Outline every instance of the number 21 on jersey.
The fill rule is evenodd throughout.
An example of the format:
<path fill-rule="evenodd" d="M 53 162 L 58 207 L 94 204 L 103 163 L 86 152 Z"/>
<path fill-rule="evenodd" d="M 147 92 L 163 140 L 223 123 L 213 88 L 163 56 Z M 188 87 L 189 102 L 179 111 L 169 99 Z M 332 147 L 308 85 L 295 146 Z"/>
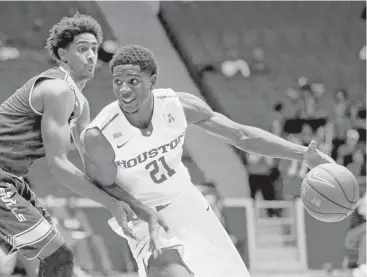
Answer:
<path fill-rule="evenodd" d="M 167 180 L 167 178 L 173 176 L 176 172 L 168 166 L 164 156 L 163 156 L 158 159 L 159 160 L 154 160 L 150 163 L 146 164 L 145 169 L 150 171 L 150 175 L 154 183 L 160 184 L 161 183 Z M 165 171 L 164 173 L 162 172 Z"/>

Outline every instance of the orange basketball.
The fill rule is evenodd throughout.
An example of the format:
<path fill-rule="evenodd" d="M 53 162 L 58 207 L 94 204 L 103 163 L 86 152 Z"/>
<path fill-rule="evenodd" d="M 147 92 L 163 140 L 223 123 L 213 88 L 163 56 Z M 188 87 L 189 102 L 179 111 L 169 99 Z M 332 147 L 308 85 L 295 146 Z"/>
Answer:
<path fill-rule="evenodd" d="M 351 214 L 357 206 L 357 203 L 359 199 L 359 187 L 356 179 L 352 173 L 346 168 L 340 165 L 328 163 L 320 165 L 314 168 L 307 174 L 302 183 L 301 190 L 301 195 L 304 206 L 307 212 L 314 218 L 324 222 L 337 222 L 343 220 Z"/>

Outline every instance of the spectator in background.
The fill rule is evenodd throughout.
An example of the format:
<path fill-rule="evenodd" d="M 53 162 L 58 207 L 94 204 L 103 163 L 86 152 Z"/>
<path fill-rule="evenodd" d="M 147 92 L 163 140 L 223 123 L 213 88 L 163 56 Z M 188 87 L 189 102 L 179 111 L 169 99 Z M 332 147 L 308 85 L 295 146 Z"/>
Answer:
<path fill-rule="evenodd" d="M 257 192 L 260 191 L 264 200 L 270 201 L 271 200 L 275 200 L 275 189 L 272 183 L 272 171 L 274 159 L 250 153 L 246 153 L 246 162 L 247 160 L 246 168 L 248 172 L 249 176 L 249 180 L 250 192 L 251 198 L 255 200 Z M 278 212 L 274 209 L 267 209 L 268 216 L 273 216 Z"/>
<path fill-rule="evenodd" d="M 352 129 L 351 129 L 347 131 L 345 144 L 341 145 L 338 150 L 336 162 L 344 166 L 348 165 L 352 160 L 353 153 L 356 151 L 358 142 L 359 140 L 359 134 L 356 130 Z"/>
<path fill-rule="evenodd" d="M 322 126 L 317 129 L 316 132 L 315 136 L 314 138 L 317 144 L 317 147 L 323 152 L 329 155 L 330 155 L 332 148 L 332 138 L 329 137 L 328 130 L 328 125 L 324 126 Z"/>
<path fill-rule="evenodd" d="M 305 119 L 315 118 L 316 116 L 316 100 L 311 89 L 311 85 L 307 83 L 300 86 L 300 94 L 303 99 L 303 105 L 302 110 L 301 117 Z"/>
<path fill-rule="evenodd" d="M 250 64 L 251 75 L 264 75 L 270 72 L 270 70 L 268 66 L 265 61 L 265 55 L 264 50 L 259 47 L 257 47 L 253 49 L 252 54 L 252 60 Z"/>
<path fill-rule="evenodd" d="M 320 100 L 323 96 L 325 91 L 325 87 L 324 84 L 320 83 L 312 83 L 311 86 L 311 90 L 312 90 L 314 95 L 317 100 Z"/>
<path fill-rule="evenodd" d="M 282 177 L 283 183 L 283 188 L 285 199 L 290 198 L 292 199 L 300 196 L 301 185 L 303 179 L 306 175 L 308 170 L 307 166 L 301 161 L 281 159 L 279 165 L 279 170 Z M 290 134 L 286 137 L 288 141 L 298 144 L 303 144 L 301 138 L 300 140 L 296 134 Z"/>
<path fill-rule="evenodd" d="M 116 41 L 110 40 L 105 40 L 100 46 L 98 50 L 98 59 L 101 61 L 108 63 L 112 58 L 118 47 L 118 43 Z"/>
<path fill-rule="evenodd" d="M 283 112 L 283 114 L 286 119 L 296 118 L 300 118 L 303 106 L 303 102 L 301 98 L 300 99 L 300 94 L 298 90 L 294 88 L 290 88 L 285 91 L 286 97 L 284 101 Z"/>
<path fill-rule="evenodd" d="M 235 60 L 228 60 L 224 61 L 221 65 L 221 70 L 223 74 L 227 77 L 233 77 L 237 74 L 239 73 L 244 77 L 248 78 L 251 74 L 249 66 L 247 62 L 243 59 L 239 59 Z"/>
<path fill-rule="evenodd" d="M 356 127 L 354 126 L 359 123 L 355 122 L 358 121 L 358 115 L 359 111 L 363 109 L 363 102 L 358 99 L 354 99 L 356 100 L 351 101 L 348 112 L 350 118 L 352 122 L 352 127 Z"/>
<path fill-rule="evenodd" d="M 341 89 L 336 91 L 334 95 L 334 104 L 333 115 L 331 118 L 331 131 L 333 135 L 333 149 L 331 155 L 334 160 L 337 160 L 338 150 L 341 145 L 345 144 L 346 140 L 346 134 L 349 129 L 351 129 L 351 122 L 347 115 L 347 107 L 348 95 L 345 90 Z"/>
<path fill-rule="evenodd" d="M 309 145 L 309 144 L 315 137 L 315 136 L 312 129 L 310 125 L 306 123 L 305 122 L 302 126 L 302 130 L 300 136 L 302 139 L 302 144 L 305 146 Z"/>
<path fill-rule="evenodd" d="M 366 108 L 363 103 L 359 100 L 355 100 L 351 105 L 349 111 L 351 123 L 351 127 L 359 132 L 360 137 L 360 141 L 366 142 Z"/>
<path fill-rule="evenodd" d="M 339 89 L 335 91 L 334 96 L 334 114 L 339 116 L 348 114 L 347 113 L 349 99 L 349 95 L 348 92 L 344 89 Z"/>
<path fill-rule="evenodd" d="M 298 81 L 301 97 L 302 95 L 303 101 L 302 114 L 302 118 L 309 119 L 322 118 L 327 116 L 327 112 L 320 106 L 319 101 L 322 97 L 324 92 L 322 85 L 314 84 L 309 83 L 308 79 L 304 77 L 300 77 Z"/>
<path fill-rule="evenodd" d="M 234 48 L 228 47 L 226 54 L 228 59 L 224 61 L 221 65 L 221 70 L 224 75 L 228 77 L 232 77 L 239 73 L 244 77 L 248 78 L 251 76 L 262 75 L 266 74 L 270 71 L 265 61 L 265 55 L 263 50 L 259 47 L 254 48 L 252 54 L 252 58 L 250 62 L 248 62 L 243 58 L 238 58 L 238 53 Z"/>
<path fill-rule="evenodd" d="M 354 151 L 356 152 L 352 153 L 352 161 L 349 163 L 348 163 L 346 167 L 357 177 L 362 176 L 366 176 L 366 161 L 364 149 L 360 146 Z"/>
<path fill-rule="evenodd" d="M 272 133 L 276 135 L 281 137 L 283 132 L 284 122 L 283 108 L 283 104 L 279 102 L 273 106 L 273 111 L 274 117 L 271 128 L 272 129 Z"/>
<path fill-rule="evenodd" d="M 244 77 L 247 78 L 251 76 L 250 68 L 247 61 L 239 54 L 238 49 L 238 36 L 234 33 L 229 32 L 224 34 L 223 40 L 224 52 L 227 59 L 221 63 L 221 72 L 227 77 L 233 77 L 239 73 Z"/>
<path fill-rule="evenodd" d="M 366 107 L 365 107 L 359 111 L 357 116 L 356 129 L 359 133 L 360 137 L 360 142 L 364 142 L 365 145 L 366 141 Z"/>

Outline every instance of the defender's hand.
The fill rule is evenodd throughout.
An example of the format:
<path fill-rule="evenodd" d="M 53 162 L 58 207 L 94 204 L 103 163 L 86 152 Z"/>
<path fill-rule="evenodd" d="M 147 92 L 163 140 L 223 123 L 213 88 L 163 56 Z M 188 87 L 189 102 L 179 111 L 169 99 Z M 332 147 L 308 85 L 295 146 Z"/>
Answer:
<path fill-rule="evenodd" d="M 335 161 L 333 159 L 316 148 L 316 142 L 312 140 L 304 154 L 304 160 L 307 166 L 311 169 L 321 164 L 328 163 L 335 163 Z"/>
<path fill-rule="evenodd" d="M 160 228 L 163 228 L 165 232 L 169 232 L 170 230 L 167 224 L 164 220 L 158 213 L 154 211 L 151 214 L 148 221 L 150 237 L 150 249 L 153 253 L 153 257 L 155 258 L 162 253 L 161 252 L 161 251 L 159 243 L 159 234 Z"/>
<path fill-rule="evenodd" d="M 118 223 L 121 227 L 125 235 L 128 236 L 133 239 L 137 240 L 137 237 L 133 231 L 128 227 L 128 223 L 131 219 L 136 217 L 135 213 L 133 211 L 128 204 L 122 201 L 119 201 L 110 212 L 112 213 Z"/>

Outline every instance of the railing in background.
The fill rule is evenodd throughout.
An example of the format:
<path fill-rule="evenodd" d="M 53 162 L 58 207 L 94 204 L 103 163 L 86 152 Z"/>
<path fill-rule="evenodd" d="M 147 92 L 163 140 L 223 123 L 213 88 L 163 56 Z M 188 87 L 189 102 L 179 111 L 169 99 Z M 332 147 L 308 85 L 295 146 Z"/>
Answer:
<path fill-rule="evenodd" d="M 306 271 L 308 267 L 307 256 L 307 249 L 304 216 L 304 209 L 300 198 L 293 201 L 267 201 L 236 198 L 230 198 L 223 201 L 228 228 L 229 233 L 243 240 L 244 247 L 240 251 L 244 260 L 251 272 L 258 272 L 262 271 L 273 272 L 280 272 L 295 271 L 299 272 Z M 264 216 L 264 209 L 282 209 L 282 217 L 268 217 Z M 234 209 L 242 209 L 243 217 L 236 211 L 236 216 L 230 215 L 235 213 Z M 245 221 L 240 224 L 241 219 Z"/>

